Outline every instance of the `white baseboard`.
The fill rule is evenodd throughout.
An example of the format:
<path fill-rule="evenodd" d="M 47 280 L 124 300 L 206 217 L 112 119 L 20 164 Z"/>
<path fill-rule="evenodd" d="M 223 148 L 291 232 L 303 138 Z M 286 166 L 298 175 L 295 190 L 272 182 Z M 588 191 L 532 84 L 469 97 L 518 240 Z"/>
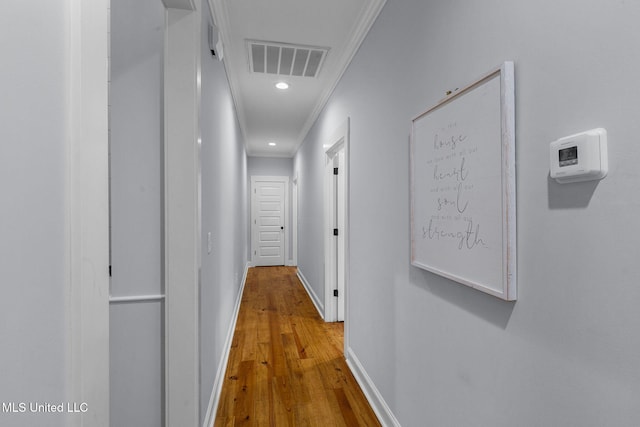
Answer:
<path fill-rule="evenodd" d="M 244 288 L 245 288 L 248 270 L 251 266 L 250 261 L 246 265 L 239 292 L 236 299 L 233 316 L 228 331 L 224 347 L 224 352 L 218 367 L 208 407 L 204 419 L 203 427 L 208 427 L 213 426 L 224 380 L 224 376 L 228 362 L 232 342 L 237 321 Z"/>
<path fill-rule="evenodd" d="M 354 376 L 383 427 L 402 427 L 396 418 L 360 362 L 350 347 L 347 351 L 347 356 L 346 361 Z"/>
<path fill-rule="evenodd" d="M 311 299 L 315 307 L 322 319 L 324 319 L 324 305 L 319 299 L 317 295 L 313 290 L 309 283 L 299 268 L 297 270 L 297 275 Z"/>

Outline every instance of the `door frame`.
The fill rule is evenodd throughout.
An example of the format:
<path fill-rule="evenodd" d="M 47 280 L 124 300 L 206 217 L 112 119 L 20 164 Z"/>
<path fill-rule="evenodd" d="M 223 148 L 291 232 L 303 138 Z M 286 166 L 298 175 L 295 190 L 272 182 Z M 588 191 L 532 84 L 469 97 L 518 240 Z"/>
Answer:
<path fill-rule="evenodd" d="M 66 364 L 68 402 L 87 403 L 89 411 L 67 418 L 70 426 L 90 425 L 109 427 L 109 277 L 108 273 L 109 253 L 108 150 L 108 70 L 105 65 L 108 60 L 108 31 L 109 9 L 107 0 L 90 1 L 70 0 L 66 5 L 69 19 L 69 65 L 66 78 L 70 88 L 67 107 L 69 136 L 66 152 L 68 165 L 65 185 L 67 189 L 66 208 L 67 291 L 65 301 L 67 309 L 68 350 Z"/>
<path fill-rule="evenodd" d="M 324 321 L 329 322 L 347 320 L 349 267 L 349 142 L 350 120 L 348 118 L 332 135 L 325 146 L 330 147 L 325 150 L 324 163 L 324 224 L 325 236 L 324 247 L 325 269 L 325 288 Z M 333 167 L 334 157 L 344 148 L 344 162 L 342 166 L 344 179 L 344 190 L 342 202 L 344 209 L 344 226 L 339 232 L 344 238 L 336 240 L 333 234 L 333 212 L 337 195 L 334 183 Z M 344 266 L 342 279 L 344 284 L 342 295 L 337 298 L 333 295 L 333 290 L 338 288 L 337 284 L 338 267 L 336 261 L 337 243 L 342 243 L 341 251 L 343 255 L 342 262 Z M 348 328 L 345 326 L 345 348 L 347 348 Z M 339 319 L 339 312 L 344 313 L 344 317 Z"/>
<path fill-rule="evenodd" d="M 284 256 L 283 265 L 287 265 L 290 261 L 289 252 L 289 176 L 250 176 L 250 194 L 251 198 L 250 203 L 250 211 L 251 240 L 250 244 L 251 266 L 256 266 L 256 258 L 257 228 L 255 222 L 255 186 L 257 182 L 284 182 Z"/>

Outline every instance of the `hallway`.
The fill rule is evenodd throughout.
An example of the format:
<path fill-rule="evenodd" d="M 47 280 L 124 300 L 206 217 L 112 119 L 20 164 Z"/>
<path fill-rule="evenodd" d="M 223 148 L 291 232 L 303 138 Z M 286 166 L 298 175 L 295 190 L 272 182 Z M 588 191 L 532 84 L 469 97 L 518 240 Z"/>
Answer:
<path fill-rule="evenodd" d="M 215 426 L 259 425 L 266 426 L 375 426 L 380 424 L 347 366 L 343 354 L 343 323 L 325 323 L 320 317 L 296 275 L 295 267 L 257 267 L 249 270 L 235 331 L 216 419 Z"/>

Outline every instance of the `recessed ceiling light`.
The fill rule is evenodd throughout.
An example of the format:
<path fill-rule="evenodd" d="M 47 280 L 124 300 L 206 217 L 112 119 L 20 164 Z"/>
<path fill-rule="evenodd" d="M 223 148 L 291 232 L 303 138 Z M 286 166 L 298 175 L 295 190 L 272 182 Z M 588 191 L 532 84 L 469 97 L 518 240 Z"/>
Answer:
<path fill-rule="evenodd" d="M 276 143 L 274 142 L 269 142 L 268 145 L 271 146 L 276 146 Z"/>
<path fill-rule="evenodd" d="M 289 85 L 285 82 L 279 82 L 275 85 L 276 87 L 277 88 L 281 90 L 284 90 L 289 88 Z"/>

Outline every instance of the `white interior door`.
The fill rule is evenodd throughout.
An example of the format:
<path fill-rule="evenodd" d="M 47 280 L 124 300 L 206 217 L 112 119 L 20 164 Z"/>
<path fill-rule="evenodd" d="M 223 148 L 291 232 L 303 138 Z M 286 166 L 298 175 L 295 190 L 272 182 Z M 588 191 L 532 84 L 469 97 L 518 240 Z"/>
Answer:
<path fill-rule="evenodd" d="M 252 192 L 252 263 L 256 266 L 266 266 L 285 265 L 287 244 L 287 232 L 286 228 L 288 207 L 287 205 L 288 177 L 251 177 Z"/>
<path fill-rule="evenodd" d="M 326 322 L 345 321 L 347 282 L 348 275 L 347 271 L 348 219 L 347 211 L 348 193 L 347 179 L 348 173 L 347 149 L 348 145 L 348 123 L 338 129 L 330 141 L 333 145 L 326 151 L 325 162 L 325 227 L 326 231 L 325 246 L 325 310 L 324 317 Z"/>
<path fill-rule="evenodd" d="M 338 151 L 334 159 L 334 163 L 338 169 L 338 173 L 335 177 L 335 205 L 336 227 L 339 231 L 336 241 L 336 278 L 338 293 L 337 302 L 337 321 L 344 321 L 345 317 L 345 280 L 346 274 L 345 270 L 346 254 L 346 243 L 345 239 L 346 229 L 346 218 L 345 177 L 345 151 L 344 146 Z"/>
<path fill-rule="evenodd" d="M 344 146 L 341 142 L 334 150 L 327 152 L 327 162 L 325 166 L 325 226 L 327 230 L 327 235 L 325 251 L 325 285 L 326 289 L 325 316 L 325 321 L 344 321 L 345 317 L 346 239 L 346 205 L 345 190 L 346 184 L 345 151 Z"/>

